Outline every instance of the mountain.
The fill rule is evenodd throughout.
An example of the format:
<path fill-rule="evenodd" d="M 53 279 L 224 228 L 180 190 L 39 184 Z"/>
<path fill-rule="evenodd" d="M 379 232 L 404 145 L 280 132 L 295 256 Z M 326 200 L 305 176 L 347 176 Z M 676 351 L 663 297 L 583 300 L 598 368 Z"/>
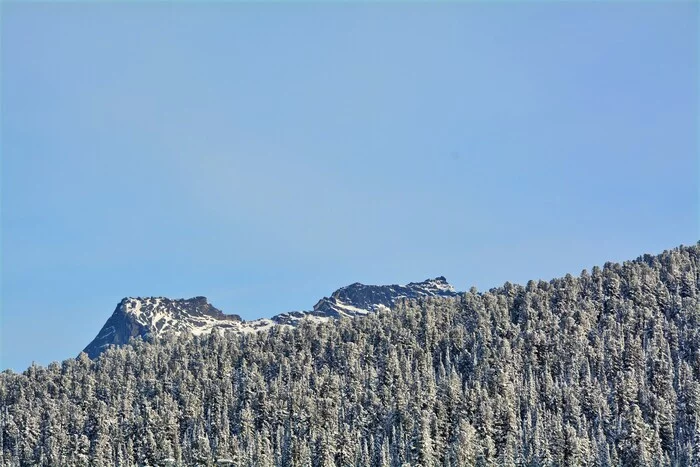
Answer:
<path fill-rule="evenodd" d="M 296 326 L 280 325 L 261 333 L 211 332 L 185 339 L 162 339 L 109 349 L 94 361 L 84 355 L 45 367 L 33 365 L 21 374 L 0 372 L 0 466 L 227 466 L 254 467 L 303 466 L 451 466 L 646 466 L 671 467 L 700 466 L 700 244 L 622 263 L 611 263 L 548 281 L 532 280 L 522 285 L 508 283 L 481 293 L 474 288 L 456 298 L 435 296 L 401 302 L 387 313 L 377 302 L 409 295 L 409 291 L 394 286 L 392 291 L 353 284 L 322 300 L 312 316 L 335 304 L 337 314 L 363 306 L 380 310 L 357 319 L 325 319 Z M 191 331 L 184 323 L 215 320 L 238 326 L 243 320 L 223 318 L 202 299 L 172 303 L 151 301 L 152 310 L 139 301 L 125 302 L 123 312 L 142 320 L 169 306 L 183 316 L 166 324 Z"/>
<path fill-rule="evenodd" d="M 314 312 L 330 316 L 353 316 L 359 314 L 365 314 L 383 307 L 390 308 L 398 299 L 414 299 L 438 296 L 454 296 L 458 294 L 447 281 L 445 277 L 441 276 L 434 279 L 416 283 L 410 283 L 406 285 L 392 285 L 386 286 L 366 285 L 359 283 L 355 283 L 337 290 L 328 298 L 324 297 L 314 307 Z"/>
<path fill-rule="evenodd" d="M 237 315 L 224 313 L 210 304 L 204 296 L 187 299 L 171 299 L 162 297 L 134 298 L 123 298 L 95 338 L 83 351 L 91 358 L 95 358 L 111 345 L 125 345 L 131 338 L 149 336 L 159 337 L 169 333 L 179 334 L 184 333 L 195 335 L 208 334 L 215 330 L 242 333 L 261 331 L 276 325 L 295 326 L 302 318 L 317 321 L 365 315 L 383 308 L 391 308 L 398 300 L 432 297 L 451 297 L 459 295 L 443 276 L 433 279 L 401 285 L 367 285 L 356 283 L 340 288 L 328 297 L 321 298 L 311 311 L 297 311 L 280 314 L 271 318 L 246 321 Z"/>
<path fill-rule="evenodd" d="M 142 298 L 123 298 L 111 316 L 104 325 L 96 337 L 84 350 L 93 359 L 110 345 L 124 345 L 132 338 L 149 334 L 157 336 L 170 332 L 178 333 L 187 332 L 196 335 L 208 333 L 215 329 L 232 329 L 237 330 L 242 327 L 243 321 L 238 315 L 226 315 L 209 303 L 205 297 L 198 297 L 175 300 L 162 297 Z"/>
<path fill-rule="evenodd" d="M 270 319 L 279 324 L 293 324 L 300 319 L 318 318 L 322 319 L 361 316 L 385 308 L 392 308 L 397 301 L 404 299 L 416 299 L 430 297 L 453 297 L 460 294 L 447 281 L 445 277 L 441 276 L 436 278 L 404 285 L 368 285 L 356 283 L 338 289 L 329 297 L 324 297 L 315 304 L 312 311 L 284 313 Z"/>

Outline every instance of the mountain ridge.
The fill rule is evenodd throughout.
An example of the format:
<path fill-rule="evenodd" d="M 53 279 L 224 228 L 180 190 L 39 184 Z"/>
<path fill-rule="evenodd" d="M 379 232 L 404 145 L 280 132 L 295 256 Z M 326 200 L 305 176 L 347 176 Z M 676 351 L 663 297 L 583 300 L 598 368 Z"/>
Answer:
<path fill-rule="evenodd" d="M 295 326 L 302 320 L 324 321 L 346 317 L 363 316 L 381 309 L 389 309 L 400 299 L 417 299 L 425 297 L 453 297 L 459 294 L 443 275 L 432 279 L 400 285 L 367 285 L 358 282 L 339 288 L 328 297 L 323 297 L 308 311 L 294 311 L 282 313 L 271 317 L 247 321 L 235 314 L 227 314 L 210 304 L 206 297 L 200 296 L 184 299 L 172 299 L 165 297 L 126 297 L 121 300 L 113 313 L 95 337 L 83 350 L 90 358 L 96 358 L 111 345 L 126 345 L 132 338 L 149 336 L 158 337 L 170 333 L 176 334 L 187 333 L 194 335 L 207 334 L 214 331 L 243 333 L 256 332 L 276 326 Z"/>

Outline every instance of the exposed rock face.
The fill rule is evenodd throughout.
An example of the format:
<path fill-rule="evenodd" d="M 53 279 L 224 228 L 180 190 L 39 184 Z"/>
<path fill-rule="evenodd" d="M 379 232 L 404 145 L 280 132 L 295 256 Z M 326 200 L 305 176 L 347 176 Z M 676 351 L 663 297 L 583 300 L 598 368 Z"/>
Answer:
<path fill-rule="evenodd" d="M 331 316 L 365 314 L 383 307 L 391 308 L 398 299 L 415 299 L 434 296 L 454 296 L 458 294 L 443 276 L 421 282 L 404 285 L 390 285 L 380 286 L 355 283 L 339 289 L 332 294 L 330 298 L 324 297 L 314 307 L 314 312 L 321 312 Z"/>
<path fill-rule="evenodd" d="M 325 297 L 317 302 L 312 311 L 284 313 L 271 318 L 274 323 L 292 325 L 302 319 L 312 319 L 321 320 L 334 318 L 359 316 L 385 308 L 391 308 L 399 299 L 414 299 L 439 296 L 446 297 L 459 295 L 443 276 L 434 279 L 403 285 L 367 285 L 356 283 L 338 289 L 329 297 Z"/>
<path fill-rule="evenodd" d="M 362 316 L 382 308 L 391 308 L 397 300 L 437 296 L 446 297 L 459 295 L 443 276 L 437 278 L 405 285 L 392 285 L 378 286 L 355 283 L 337 290 L 329 297 L 324 297 L 314 306 L 312 311 L 299 311 L 284 313 L 268 319 L 245 321 L 237 315 L 227 315 L 207 302 L 205 297 L 175 300 L 162 297 L 139 298 L 124 298 L 119 304 L 96 337 L 84 350 L 91 358 L 95 358 L 110 345 L 124 345 L 133 337 L 150 335 L 157 337 L 169 333 L 177 334 L 186 333 L 194 335 L 206 334 L 213 331 L 256 332 L 278 325 L 285 326 L 293 326 L 303 319 L 322 321 L 344 317 Z"/>
<path fill-rule="evenodd" d="M 132 338 L 149 334 L 157 336 L 169 332 L 179 333 L 186 332 L 196 335 L 211 332 L 213 328 L 226 329 L 234 329 L 241 326 L 242 320 L 238 315 L 226 315 L 208 303 L 206 297 L 196 297 L 189 299 L 174 300 L 161 297 L 139 298 L 125 298 L 120 302 L 112 315 L 95 338 L 84 350 L 92 358 L 96 357 L 109 345 L 124 345 Z"/>

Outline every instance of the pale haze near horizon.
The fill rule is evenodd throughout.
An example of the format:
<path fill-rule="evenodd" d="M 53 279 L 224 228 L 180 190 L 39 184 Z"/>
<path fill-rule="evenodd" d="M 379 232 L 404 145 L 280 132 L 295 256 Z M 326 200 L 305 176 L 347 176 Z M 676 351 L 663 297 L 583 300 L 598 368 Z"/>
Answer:
<path fill-rule="evenodd" d="M 2 122 L 2 334 L 0 369 L 24 370 L 32 361 L 42 364 L 75 356 L 92 340 L 123 296 L 206 297 L 221 310 L 252 319 L 286 311 L 310 309 L 318 299 L 349 283 L 405 283 L 443 275 L 459 290 L 561 276 L 610 261 L 620 261 L 698 241 L 698 5 L 694 3 L 537 3 L 353 4 L 215 4 L 160 3 L 116 5 L 9 3 L 2 4 Z"/>

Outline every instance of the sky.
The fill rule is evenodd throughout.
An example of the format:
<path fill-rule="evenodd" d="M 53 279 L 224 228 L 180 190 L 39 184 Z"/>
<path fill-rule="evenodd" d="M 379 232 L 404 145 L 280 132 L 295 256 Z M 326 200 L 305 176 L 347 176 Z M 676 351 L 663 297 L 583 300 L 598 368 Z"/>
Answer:
<path fill-rule="evenodd" d="M 349 283 L 400 284 L 443 275 L 459 290 L 487 290 L 507 282 L 547 279 L 699 241 L 698 164 L 698 4 L 694 2 L 368 3 L 120 3 L 3 3 L 1 7 L 0 118 L 2 266 L 0 368 L 22 371 L 33 362 L 43 365 L 75 356 L 93 339 L 123 296 L 207 297 L 217 308 L 251 319 L 293 310 L 308 310 L 322 297 Z"/>

